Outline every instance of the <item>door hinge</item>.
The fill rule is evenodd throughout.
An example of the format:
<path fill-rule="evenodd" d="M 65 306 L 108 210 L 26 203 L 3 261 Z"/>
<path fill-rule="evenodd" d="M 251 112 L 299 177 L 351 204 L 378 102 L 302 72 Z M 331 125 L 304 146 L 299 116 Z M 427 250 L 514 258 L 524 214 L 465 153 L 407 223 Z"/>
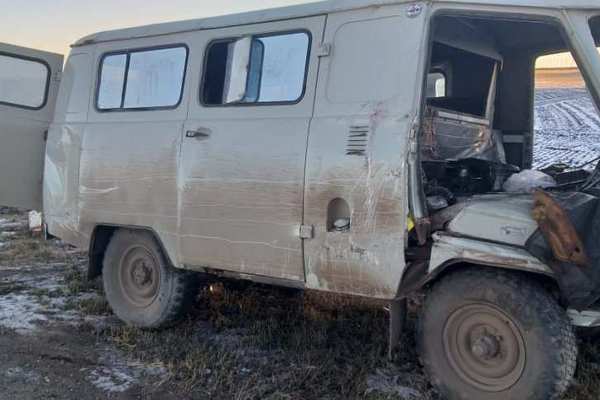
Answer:
<path fill-rule="evenodd" d="M 314 237 L 314 226 L 310 225 L 300 225 L 299 235 L 301 239 L 313 239 Z"/>
<path fill-rule="evenodd" d="M 330 43 L 322 43 L 319 47 L 317 51 L 317 56 L 320 57 L 328 57 L 331 55 L 332 49 L 332 44 Z"/>

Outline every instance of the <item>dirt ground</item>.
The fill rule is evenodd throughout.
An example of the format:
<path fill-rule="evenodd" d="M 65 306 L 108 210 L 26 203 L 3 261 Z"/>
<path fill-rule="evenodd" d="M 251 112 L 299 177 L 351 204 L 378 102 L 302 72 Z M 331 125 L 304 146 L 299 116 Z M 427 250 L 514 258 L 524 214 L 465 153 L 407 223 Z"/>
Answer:
<path fill-rule="evenodd" d="M 161 399 L 232 399 L 309 400 L 313 399 L 422 400 L 439 400 L 424 375 L 415 352 L 413 324 L 418 301 L 413 301 L 408 326 L 401 346 L 390 363 L 385 357 L 387 320 L 383 305 L 366 301 L 311 293 L 304 293 L 248 284 L 213 284 L 198 291 L 197 301 L 191 316 L 174 328 L 161 331 L 143 331 L 123 326 L 111 313 L 98 283 L 85 280 L 86 256 L 57 241 L 31 237 L 27 231 L 25 214 L 3 212 L 0 217 L 0 399 L 20 400 L 43 399 Z M 576 382 L 565 400 L 595 400 L 600 398 L 600 340 L 581 337 L 582 354 Z"/>
<path fill-rule="evenodd" d="M 191 316 L 176 327 L 162 331 L 141 331 L 123 326 L 111 313 L 98 283 L 85 280 L 86 254 L 80 253 L 56 240 L 47 241 L 29 236 L 24 213 L 0 213 L 0 399 L 7 399 L 259 399 L 435 399 L 417 361 L 411 336 L 393 364 L 386 361 L 386 314 L 381 304 L 252 285 L 234 284 L 214 284 L 199 290 L 197 301 Z"/>

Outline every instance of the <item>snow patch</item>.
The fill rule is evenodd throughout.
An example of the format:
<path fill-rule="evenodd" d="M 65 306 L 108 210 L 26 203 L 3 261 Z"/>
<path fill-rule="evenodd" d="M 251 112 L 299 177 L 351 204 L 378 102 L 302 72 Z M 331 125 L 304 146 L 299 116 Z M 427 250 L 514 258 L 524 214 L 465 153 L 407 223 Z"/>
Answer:
<path fill-rule="evenodd" d="M 24 384 L 38 384 L 42 378 L 40 374 L 32 370 L 26 369 L 19 367 L 9 368 L 4 371 L 3 374 L 9 380 L 13 382 L 18 382 Z"/>
<path fill-rule="evenodd" d="M 5 230 L 16 230 L 24 228 L 26 225 L 26 223 L 17 221 L 13 221 L 6 219 L 0 219 L 0 229 Z"/>
<path fill-rule="evenodd" d="M 38 303 L 38 299 L 30 295 L 24 294 L 8 294 L 10 295 L 0 297 L 0 326 L 17 331 L 22 334 L 30 333 L 36 329 L 38 323 L 49 321 L 45 314 L 42 306 Z"/>
<path fill-rule="evenodd" d="M 106 392 L 113 393 L 121 393 L 130 389 L 138 380 L 122 370 L 115 368 L 102 367 L 91 371 L 88 377 L 89 382 L 98 388 Z"/>
<path fill-rule="evenodd" d="M 586 89 L 543 89 L 536 91 L 534 160 L 534 169 L 543 169 L 557 163 L 564 163 L 574 167 L 579 167 L 600 157 L 600 116 L 597 111 L 593 100 Z M 596 167 L 594 163 L 586 167 L 590 169 Z"/>
<path fill-rule="evenodd" d="M 367 389 L 364 395 L 375 394 L 392 395 L 397 396 L 404 400 L 418 400 L 423 398 L 423 395 L 418 391 L 407 386 L 400 384 L 400 376 L 390 373 L 378 369 L 375 374 L 373 374 L 367 377 Z"/>
<path fill-rule="evenodd" d="M 140 382 L 142 378 L 149 377 L 166 377 L 167 371 L 163 364 L 159 363 L 155 364 L 148 364 L 124 361 L 124 357 L 116 351 L 106 347 L 100 360 L 101 366 L 93 369 L 84 369 L 81 371 L 88 371 L 87 380 L 96 387 L 108 393 L 121 393 L 125 392 Z"/>
<path fill-rule="evenodd" d="M 20 271 L 3 282 L 15 286 L 15 290 L 0 297 L 0 326 L 15 331 L 20 334 L 32 334 L 38 331 L 40 324 L 45 324 L 53 322 L 64 322 L 75 323 L 83 320 L 83 316 L 76 310 L 65 310 L 68 300 L 79 301 L 89 295 L 84 293 L 70 299 L 63 295 L 56 295 L 65 285 L 60 283 L 61 278 L 56 271 L 52 271 L 49 266 L 47 273 L 42 273 L 35 276 L 30 276 L 26 274 L 36 267 L 0 267 L 0 271 Z M 53 295 L 51 296 L 38 292 L 41 290 Z M 45 268 L 39 268 L 35 270 L 44 272 Z"/>

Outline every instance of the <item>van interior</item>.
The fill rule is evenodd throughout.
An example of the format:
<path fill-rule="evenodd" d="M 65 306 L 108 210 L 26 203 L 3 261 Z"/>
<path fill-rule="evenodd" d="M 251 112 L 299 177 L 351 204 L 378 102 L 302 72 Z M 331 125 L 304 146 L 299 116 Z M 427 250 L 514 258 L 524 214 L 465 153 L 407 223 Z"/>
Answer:
<path fill-rule="evenodd" d="M 427 96 L 420 135 L 421 161 L 427 208 L 431 216 L 473 195 L 504 192 L 507 179 L 516 173 L 533 168 L 535 73 L 536 60 L 543 55 L 569 51 L 562 29 L 551 21 L 495 18 L 485 16 L 443 15 L 434 19 L 427 85 Z M 543 171 L 556 181 L 560 187 L 569 190 L 580 188 L 594 177 L 593 168 L 570 165 Z M 591 29 L 596 43 L 600 46 L 600 17 L 591 20 Z"/>

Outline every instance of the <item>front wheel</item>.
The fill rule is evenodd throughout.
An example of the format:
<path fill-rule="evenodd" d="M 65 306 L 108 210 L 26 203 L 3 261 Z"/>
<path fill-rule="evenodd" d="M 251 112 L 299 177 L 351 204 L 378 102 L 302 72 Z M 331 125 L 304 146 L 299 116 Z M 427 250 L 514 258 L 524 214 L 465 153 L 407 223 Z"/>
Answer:
<path fill-rule="evenodd" d="M 194 299 L 197 287 L 197 280 L 195 275 L 187 272 L 177 270 L 170 265 L 153 236 L 148 232 L 125 229 L 121 229 L 114 234 L 105 253 L 103 265 L 103 280 L 105 293 L 108 301 L 115 314 L 122 320 L 130 325 L 141 328 L 160 328 L 170 326 L 182 317 Z"/>
<path fill-rule="evenodd" d="M 433 286 L 425 302 L 419 328 L 418 339 L 423 363 L 433 383 L 445 397 L 451 400 L 478 400 L 557 399 L 565 392 L 573 377 L 576 365 L 577 347 L 573 331 L 566 313 L 543 287 L 524 277 L 503 271 L 472 269 L 452 273 Z"/>

